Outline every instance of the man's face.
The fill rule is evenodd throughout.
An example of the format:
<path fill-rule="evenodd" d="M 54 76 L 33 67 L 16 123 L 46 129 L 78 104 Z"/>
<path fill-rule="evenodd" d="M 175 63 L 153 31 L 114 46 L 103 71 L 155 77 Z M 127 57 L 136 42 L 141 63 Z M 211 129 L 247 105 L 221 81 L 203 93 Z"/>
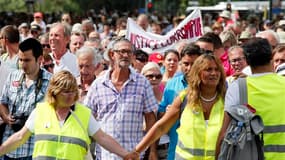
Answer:
<path fill-rule="evenodd" d="M 52 28 L 51 29 L 49 35 L 49 42 L 51 49 L 52 52 L 56 54 L 64 54 L 61 52 L 65 52 L 67 43 L 68 43 L 69 39 L 69 37 L 65 37 L 64 34 L 64 27 L 62 25 L 58 25 Z"/>
<path fill-rule="evenodd" d="M 235 72 L 241 72 L 247 65 L 246 59 L 243 53 L 243 52 L 242 48 L 235 48 L 233 49 L 228 53 L 229 61 L 231 65 Z"/>
<path fill-rule="evenodd" d="M 190 55 L 186 55 L 184 56 L 183 56 L 180 62 L 181 68 L 181 72 L 182 70 L 183 74 L 187 74 L 190 70 L 194 62 L 199 56 L 198 55 L 194 55 L 188 56 Z"/>
<path fill-rule="evenodd" d="M 23 52 L 19 50 L 19 55 L 18 53 L 19 59 L 19 63 L 20 67 L 23 71 L 24 73 L 28 75 L 33 74 L 34 74 L 37 68 L 38 66 L 39 68 L 39 63 L 35 58 L 33 55 L 33 54 L 32 50 L 30 50 Z"/>
<path fill-rule="evenodd" d="M 128 68 L 131 63 L 131 61 L 133 58 L 133 52 L 132 48 L 131 43 L 124 41 L 120 41 L 122 42 L 118 42 L 115 44 L 111 54 L 111 57 L 114 63 L 114 65 L 119 67 L 120 68 Z"/>
<path fill-rule="evenodd" d="M 93 61 L 94 57 L 90 55 L 80 55 L 82 56 L 78 57 L 78 64 L 80 72 L 81 79 L 84 81 L 93 81 L 95 77 L 95 73 L 96 67 L 93 63 Z"/>
<path fill-rule="evenodd" d="M 275 71 L 277 67 L 278 66 L 283 63 L 285 63 L 285 50 L 281 51 L 283 52 L 277 52 L 274 54 L 273 61 L 273 65 Z"/>
<path fill-rule="evenodd" d="M 70 51 L 73 53 L 74 53 L 83 46 L 84 42 L 84 38 L 80 35 L 72 35 L 71 38 L 70 42 L 70 46 L 68 47 L 70 47 Z"/>
<path fill-rule="evenodd" d="M 212 51 L 213 53 L 214 49 L 214 45 L 212 43 L 200 41 L 198 41 L 194 44 L 198 45 L 201 49 L 203 49 L 207 51 Z"/>

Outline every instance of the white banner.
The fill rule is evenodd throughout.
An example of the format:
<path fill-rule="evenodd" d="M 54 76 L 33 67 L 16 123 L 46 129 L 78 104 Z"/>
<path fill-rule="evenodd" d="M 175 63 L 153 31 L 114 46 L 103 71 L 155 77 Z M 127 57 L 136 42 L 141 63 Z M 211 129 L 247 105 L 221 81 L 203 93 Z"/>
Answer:
<path fill-rule="evenodd" d="M 199 9 L 195 9 L 192 13 L 183 20 L 177 27 L 173 29 L 165 35 L 159 35 L 144 31 L 141 27 L 137 25 L 135 21 L 130 18 L 128 18 L 127 27 L 127 31 L 126 38 L 131 41 L 131 43 L 135 45 L 136 48 L 148 48 L 152 49 L 153 52 L 159 52 L 163 54 L 164 51 L 171 48 L 175 48 L 173 46 L 179 41 L 183 39 L 187 39 L 190 42 L 196 41 L 203 33 L 203 26 L 202 22 L 201 13 Z"/>

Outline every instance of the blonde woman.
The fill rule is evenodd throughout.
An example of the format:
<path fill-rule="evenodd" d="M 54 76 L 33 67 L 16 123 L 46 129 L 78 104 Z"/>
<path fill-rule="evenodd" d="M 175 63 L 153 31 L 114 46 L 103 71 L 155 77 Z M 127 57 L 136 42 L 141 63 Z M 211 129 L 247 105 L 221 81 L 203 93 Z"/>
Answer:
<path fill-rule="evenodd" d="M 33 159 L 70 159 L 83 160 L 87 152 L 91 137 L 108 150 L 126 159 L 134 159 L 139 157 L 134 153 L 129 153 L 124 149 L 111 137 L 102 131 L 98 123 L 92 115 L 90 109 L 76 102 L 78 100 L 79 96 L 76 80 L 70 72 L 66 71 L 60 71 L 51 78 L 45 100 L 43 103 L 38 103 L 36 108 L 32 112 L 23 128 L 7 139 L 0 147 L 0 156 L 15 149 L 21 145 L 33 134 L 35 135 L 35 144 L 33 154 Z"/>
<path fill-rule="evenodd" d="M 224 114 L 225 77 L 224 71 L 220 61 L 216 57 L 211 54 L 205 54 L 197 58 L 192 67 L 189 74 L 187 76 L 187 80 L 189 85 L 188 89 L 180 93 L 180 94 L 174 101 L 172 105 L 166 113 L 149 131 L 139 144 L 133 149 L 138 153 L 144 150 L 148 146 L 157 140 L 162 135 L 166 133 L 176 120 L 180 119 L 181 124 L 177 131 L 178 133 L 178 143 L 176 147 L 176 152 L 175 159 L 188 159 L 186 160 L 202 159 L 215 160 L 215 152 L 217 137 L 222 125 Z M 182 111 L 180 107 L 185 97 L 187 97 L 187 104 Z"/>

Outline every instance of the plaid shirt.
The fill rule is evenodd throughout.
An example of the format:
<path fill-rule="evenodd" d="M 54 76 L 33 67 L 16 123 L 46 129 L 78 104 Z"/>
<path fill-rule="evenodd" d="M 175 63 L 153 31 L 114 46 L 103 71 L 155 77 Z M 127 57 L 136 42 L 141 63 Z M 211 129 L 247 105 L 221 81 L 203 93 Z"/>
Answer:
<path fill-rule="evenodd" d="M 106 72 L 103 76 L 98 77 L 93 83 L 87 94 L 84 104 L 91 107 L 92 111 L 96 118 L 100 123 L 102 130 L 114 138 L 124 148 L 129 151 L 133 150 L 135 146 L 139 143 L 142 138 L 144 134 L 143 129 L 143 125 L 144 113 L 154 112 L 158 107 L 157 101 L 156 100 L 151 86 L 147 79 L 132 69 L 130 69 L 131 72 L 129 78 L 125 83 L 121 91 L 122 92 L 117 91 L 110 79 L 110 70 Z M 121 158 L 109 152 L 102 148 L 97 146 L 96 151 L 96 155 L 97 159 L 107 160 L 117 160 Z"/>
<path fill-rule="evenodd" d="M 22 78 L 23 72 L 20 70 L 16 70 L 10 74 L 4 86 L 2 94 L 0 98 L 0 103 L 8 106 L 9 108 L 10 113 L 11 113 L 13 106 L 14 103 L 15 105 L 15 113 L 25 113 L 25 115 L 30 115 L 35 106 L 35 90 L 37 81 L 34 81 L 34 82 L 28 89 L 25 84 L 20 82 Z M 34 143 L 34 138 L 35 137 L 31 136 L 26 143 L 25 143 L 14 151 L 7 154 L 6 155 L 11 158 L 16 158 L 23 157 L 32 156 Z M 51 74 L 45 70 L 43 68 L 42 70 L 42 84 L 39 93 L 37 94 L 37 98 L 36 102 L 42 101 L 47 90 L 47 88 Z M 11 126 L 6 125 L 6 128 L 4 134 L 3 140 L 6 141 L 8 137 L 12 135 L 15 132 L 9 127 Z M 25 82 L 24 78 L 22 81 Z"/>

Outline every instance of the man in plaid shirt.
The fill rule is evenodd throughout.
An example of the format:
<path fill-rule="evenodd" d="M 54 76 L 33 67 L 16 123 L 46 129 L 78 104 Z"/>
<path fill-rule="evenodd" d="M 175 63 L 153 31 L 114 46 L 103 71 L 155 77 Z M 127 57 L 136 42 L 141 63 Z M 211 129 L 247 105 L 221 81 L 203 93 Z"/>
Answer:
<path fill-rule="evenodd" d="M 146 78 L 130 67 L 131 61 L 134 57 L 133 52 L 134 50 L 132 45 L 129 40 L 123 38 L 114 41 L 113 46 L 108 55 L 113 67 L 104 73 L 105 74 L 97 78 L 93 83 L 87 94 L 87 96 L 84 103 L 91 108 L 96 118 L 100 123 L 102 130 L 118 141 L 123 147 L 129 151 L 131 151 L 142 138 L 144 136 L 143 125 L 143 121 L 145 118 L 146 125 L 146 129 L 149 129 L 155 123 L 156 119 L 154 112 L 158 105 L 150 84 Z M 96 152 L 96 158 L 100 160 L 117 160 L 121 158 L 105 150 L 101 147 L 97 145 Z M 155 157 L 156 153 L 155 144 L 151 148 L 150 156 Z"/>
<path fill-rule="evenodd" d="M 36 39 L 30 38 L 21 43 L 19 47 L 19 64 L 22 70 L 17 70 L 13 72 L 9 75 L 5 84 L 3 90 L 2 94 L 0 98 L 0 115 L 6 125 L 7 123 L 2 141 L 2 142 L 7 140 L 16 130 L 10 126 L 15 126 L 16 119 L 15 114 L 21 114 L 27 117 L 35 107 L 37 102 L 42 101 L 44 97 L 51 75 L 50 73 L 43 69 L 40 69 L 40 63 L 42 56 L 43 49 L 41 45 Z M 33 135 L 27 142 L 16 150 L 5 155 L 3 160 L 10 160 L 14 159 L 21 160 L 31 160 L 33 151 L 34 141 Z"/>

